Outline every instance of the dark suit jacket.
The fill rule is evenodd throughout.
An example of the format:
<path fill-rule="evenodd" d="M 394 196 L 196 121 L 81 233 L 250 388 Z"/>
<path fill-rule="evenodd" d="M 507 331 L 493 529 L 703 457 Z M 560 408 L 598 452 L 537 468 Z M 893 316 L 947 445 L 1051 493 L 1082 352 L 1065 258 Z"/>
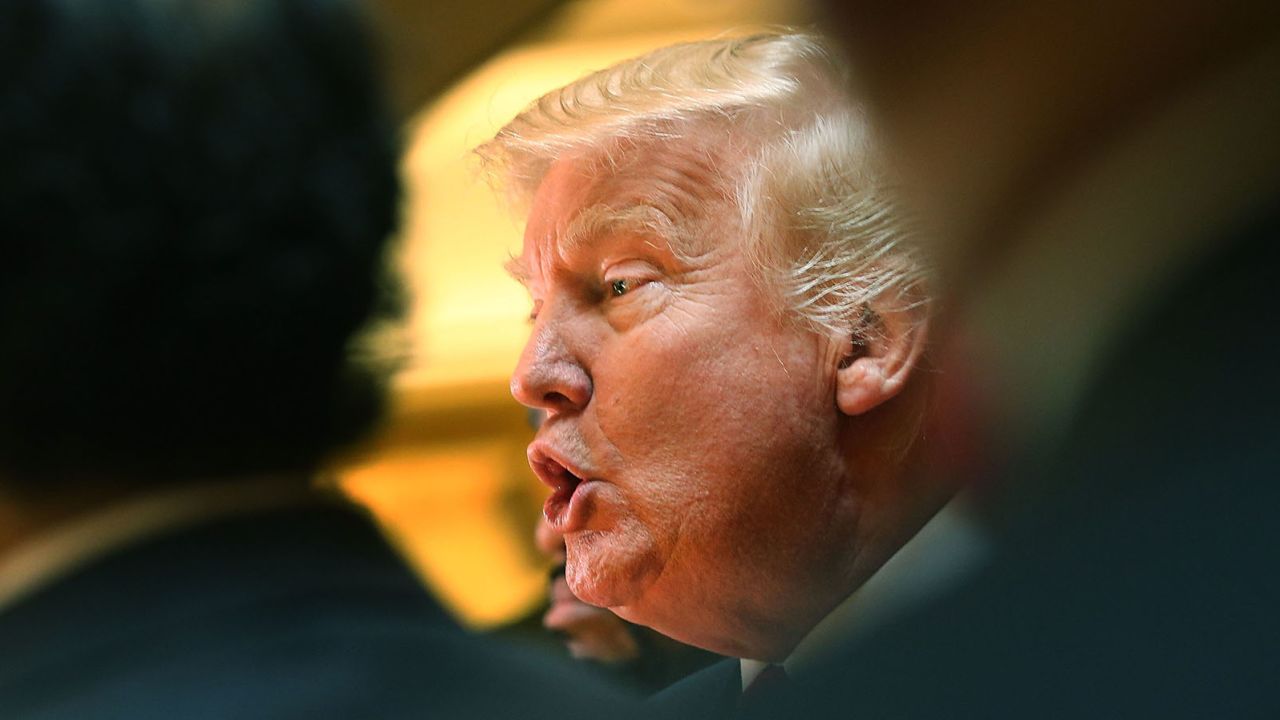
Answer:
<path fill-rule="evenodd" d="M 1032 487 L 1002 545 L 1003 551 L 986 570 L 921 612 L 891 625 L 807 681 L 797 677 L 794 696 L 777 710 L 778 717 L 935 718 L 1135 718 L 1280 717 L 1280 212 L 1218 245 L 1217 258 L 1196 268 L 1127 332 L 1082 404 L 1058 455 L 1034 459 L 1002 482 L 1008 487 Z"/>
<path fill-rule="evenodd" d="M 532 718 L 595 717 L 616 712 L 618 700 L 594 682 L 544 659 L 523 656 L 463 633 L 431 599 L 362 514 L 344 505 L 320 505 L 260 512 L 182 529 L 115 552 L 48 586 L 0 613 L 0 716 L 6 720 L 140 718 L 397 718 L 401 717 Z"/>
<path fill-rule="evenodd" d="M 741 662 L 736 658 L 726 658 L 674 683 L 650 698 L 647 704 L 655 717 L 681 717 L 711 720 L 734 717 L 741 694 Z"/>

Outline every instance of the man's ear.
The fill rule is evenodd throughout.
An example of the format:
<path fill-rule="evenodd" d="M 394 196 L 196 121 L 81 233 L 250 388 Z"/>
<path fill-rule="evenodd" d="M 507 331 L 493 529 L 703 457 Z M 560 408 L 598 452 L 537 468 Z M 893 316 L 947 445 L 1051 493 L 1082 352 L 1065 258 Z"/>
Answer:
<path fill-rule="evenodd" d="M 903 389 L 923 354 L 927 338 L 929 311 L 927 301 L 911 302 L 907 297 L 898 297 L 896 305 L 887 303 L 878 308 L 864 306 L 862 315 L 849 336 L 843 340 L 842 352 L 836 372 L 836 404 L 843 413 L 851 416 L 863 414 L 891 399 Z"/>

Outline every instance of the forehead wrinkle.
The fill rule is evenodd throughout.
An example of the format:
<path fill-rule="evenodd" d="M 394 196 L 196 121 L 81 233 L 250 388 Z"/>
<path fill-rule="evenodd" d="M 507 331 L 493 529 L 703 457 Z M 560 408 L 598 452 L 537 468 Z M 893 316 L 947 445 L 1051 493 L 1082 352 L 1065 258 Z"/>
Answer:
<path fill-rule="evenodd" d="M 696 239 L 711 236 L 697 231 L 725 212 L 725 204 L 729 197 L 721 171 L 707 150 L 692 145 L 691 139 L 685 138 L 672 147 L 652 146 L 633 148 L 622 158 L 614 157 L 596 168 L 596 179 L 582 196 L 585 207 L 565 228 L 560 241 L 566 251 L 575 250 L 609 232 L 632 231 L 666 240 L 670 252 L 681 258 L 690 258 L 706 248 L 691 247 Z"/>
<path fill-rule="evenodd" d="M 700 148 L 682 147 L 639 153 L 618 176 L 616 192 L 618 197 L 651 205 L 677 224 L 693 223 L 704 218 L 707 210 L 725 198 L 719 171 L 706 151 Z"/>
<path fill-rule="evenodd" d="M 649 237 L 664 240 L 668 250 L 680 256 L 678 245 L 683 235 L 671 219 L 658 209 L 648 205 L 638 204 L 622 207 L 595 205 L 585 209 L 577 215 L 561 235 L 559 251 L 566 254 L 581 251 L 609 234 L 630 233 L 646 236 L 645 244 L 656 249 L 663 250 Z"/>

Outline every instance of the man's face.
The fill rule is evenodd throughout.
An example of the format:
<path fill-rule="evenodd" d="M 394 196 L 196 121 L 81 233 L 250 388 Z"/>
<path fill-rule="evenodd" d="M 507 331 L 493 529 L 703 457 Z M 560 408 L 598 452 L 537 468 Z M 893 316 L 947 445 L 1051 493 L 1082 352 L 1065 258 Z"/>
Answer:
<path fill-rule="evenodd" d="M 839 421 L 834 399 L 836 344 L 779 317 L 748 272 L 725 201 L 712 191 L 709 170 L 695 159 L 667 150 L 635 169 L 594 178 L 569 160 L 555 164 L 535 195 L 517 271 L 533 296 L 533 329 L 512 380 L 513 394 L 523 403 L 549 413 L 529 451 L 531 466 L 553 490 L 546 506 L 548 521 L 566 536 L 568 582 L 578 597 L 691 642 L 714 646 L 697 626 L 775 609 L 778 594 L 805 592 L 791 585 L 801 576 L 822 573 L 831 548 L 835 514 L 849 501 L 841 492 L 844 464 L 837 447 Z M 696 239 L 674 243 L 638 227 L 586 221 L 603 206 L 616 210 L 645 206 L 694 224 Z"/>

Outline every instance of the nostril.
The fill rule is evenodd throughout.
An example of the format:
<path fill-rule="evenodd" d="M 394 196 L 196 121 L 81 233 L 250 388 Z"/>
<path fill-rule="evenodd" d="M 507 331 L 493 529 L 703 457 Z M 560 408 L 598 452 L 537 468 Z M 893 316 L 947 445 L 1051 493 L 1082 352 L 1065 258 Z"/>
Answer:
<path fill-rule="evenodd" d="M 559 392 L 554 391 L 543 394 L 543 407 L 551 409 L 561 410 L 566 409 L 573 404 L 570 398 L 566 395 Z"/>
<path fill-rule="evenodd" d="M 522 362 L 510 379 L 510 390 L 513 397 L 527 407 L 557 412 L 567 411 L 584 407 L 591 397 L 591 381 L 583 369 L 575 363 L 565 361 L 551 362 Z"/>

